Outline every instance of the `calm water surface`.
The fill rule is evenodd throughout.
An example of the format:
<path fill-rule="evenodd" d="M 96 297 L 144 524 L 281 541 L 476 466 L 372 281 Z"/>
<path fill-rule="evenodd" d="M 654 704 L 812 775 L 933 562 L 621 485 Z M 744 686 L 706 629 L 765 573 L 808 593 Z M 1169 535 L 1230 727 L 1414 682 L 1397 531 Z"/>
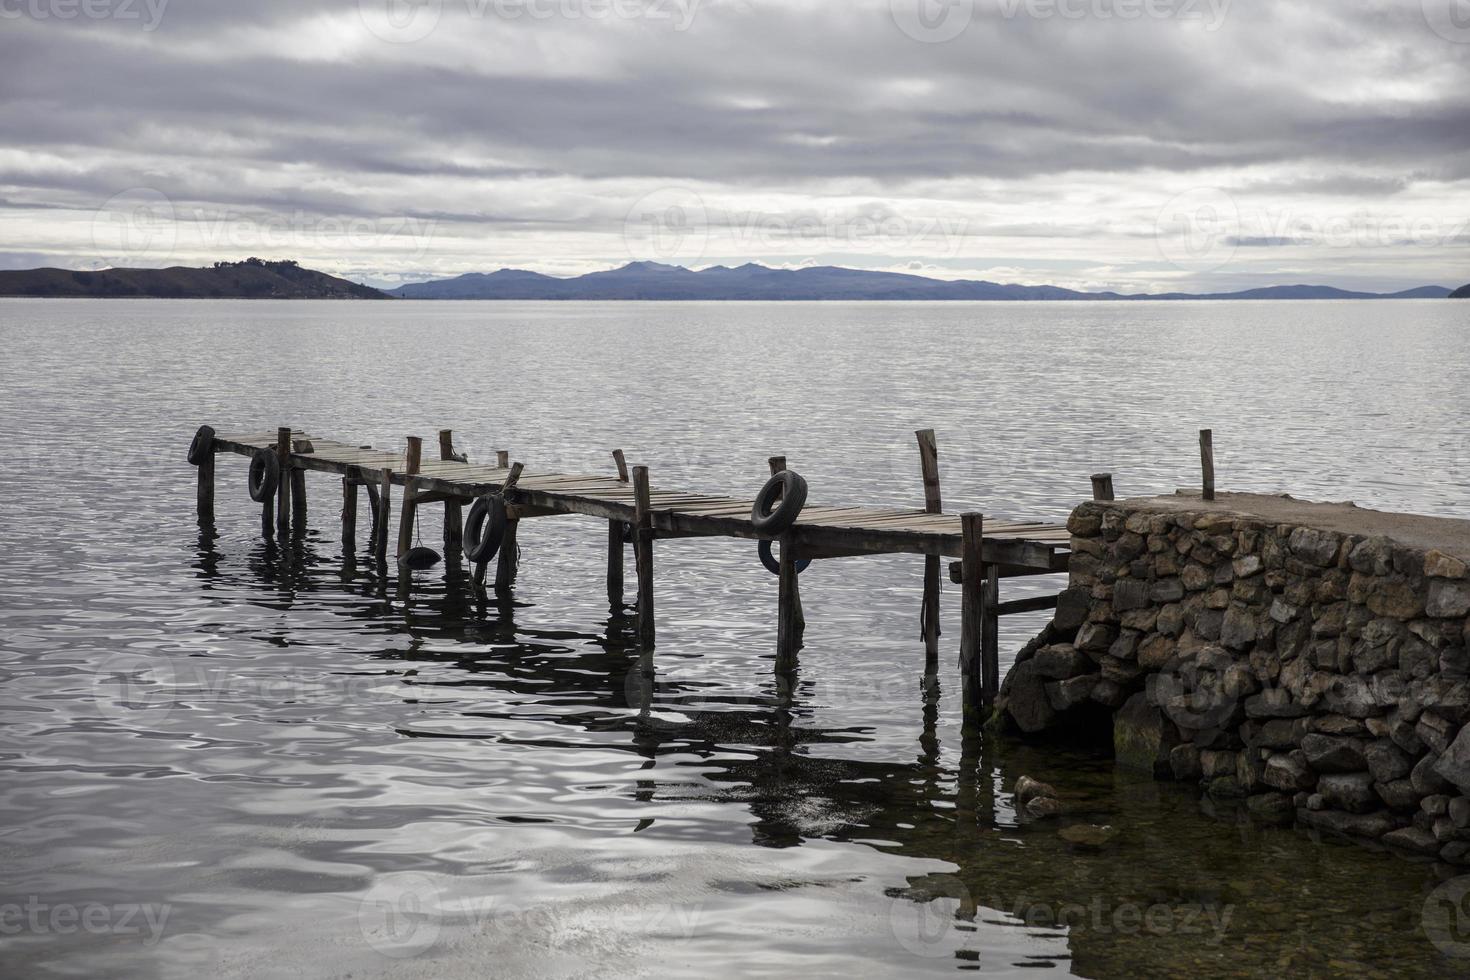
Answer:
<path fill-rule="evenodd" d="M 776 452 L 809 478 L 814 504 L 921 502 L 914 428 L 938 429 L 947 510 L 1060 520 L 1104 469 L 1124 494 L 1166 492 L 1197 479 L 1196 429 L 1214 426 L 1221 485 L 1466 517 L 1470 305 L 1449 303 L 781 305 L 0 301 L 0 411 L 6 434 L 0 579 L 0 975 L 29 977 L 562 976 L 991 974 L 1108 976 L 1464 975 L 1470 962 L 1422 913 L 1444 874 L 1430 865 L 1249 823 L 1183 789 L 1114 773 L 1107 759 L 965 738 L 956 699 L 957 593 L 946 595 L 942 672 L 926 684 L 917 618 L 923 562 L 895 556 L 818 564 L 802 579 L 808 640 L 794 689 L 773 680 L 776 588 L 748 543 L 688 539 L 658 546 L 659 641 L 650 678 L 604 595 L 605 525 L 575 517 L 527 523 L 515 595 L 475 597 L 455 567 L 421 576 L 411 594 L 340 554 L 338 484 L 309 474 L 310 533 L 285 549 L 262 540 L 240 457 L 220 457 L 216 526 L 198 527 L 185 448 L 197 424 L 259 431 L 283 424 L 388 448 L 448 426 L 476 461 L 504 447 L 530 466 L 610 472 L 616 446 L 663 485 L 753 494 Z M 1056 783 L 1077 811 L 1058 823 L 1018 820 L 1008 790 L 1022 772 Z M 1118 835 L 1101 850 L 1073 849 L 1057 832 L 1074 821 L 1113 825 Z M 1003 658 L 1036 632 L 1044 616 L 1003 622 Z M 1007 598 L 1056 589 L 1054 579 L 1006 583 Z M 438 544 L 439 509 L 425 508 L 421 536 Z"/>

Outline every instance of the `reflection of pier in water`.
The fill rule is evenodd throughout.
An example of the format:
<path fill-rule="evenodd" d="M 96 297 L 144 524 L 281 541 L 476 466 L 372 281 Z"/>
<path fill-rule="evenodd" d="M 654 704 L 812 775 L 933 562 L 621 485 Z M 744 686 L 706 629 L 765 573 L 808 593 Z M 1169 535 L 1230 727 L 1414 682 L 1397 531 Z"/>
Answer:
<path fill-rule="evenodd" d="M 749 836 L 757 846 L 792 847 L 818 839 L 883 848 L 907 857 L 949 861 L 952 871 L 915 878 L 891 896 L 922 911 L 924 935 L 905 937 L 958 957 L 958 965 L 994 971 L 1052 965 L 1044 956 L 1014 965 L 983 947 L 985 929 L 1010 927 L 1067 940 L 1072 972 L 1093 978 L 1163 975 L 1234 976 L 1341 973 L 1354 961 L 1411 975 L 1451 975 L 1454 964 L 1439 956 L 1421 931 L 1419 916 L 1427 890 L 1422 867 L 1352 845 L 1314 842 L 1307 832 L 1265 828 L 1186 789 L 1114 770 L 1109 759 L 1068 747 L 1032 747 L 989 738 L 969 724 L 961 731 L 958 756 L 943 751 L 938 707 L 946 693 L 935 675 L 916 680 L 913 691 L 924 721 L 911 762 L 821 758 L 821 746 L 866 741 L 858 730 L 813 726 L 809 681 L 771 677 L 756 693 L 723 699 L 703 684 L 657 677 L 651 657 L 638 651 L 631 617 L 610 615 L 601 633 L 526 629 L 515 622 L 518 606 L 508 595 L 488 595 L 452 569 L 441 589 L 401 591 L 396 582 L 350 568 L 323 576 L 330 563 L 308 538 L 295 541 L 288 556 L 272 542 L 255 547 L 244 572 L 221 565 L 206 528 L 195 567 L 203 585 L 220 579 L 261 592 L 260 605 L 287 609 L 302 596 L 343 588 L 363 597 L 362 604 L 331 604 L 331 612 L 363 623 L 365 635 L 407 635 L 410 649 L 371 656 L 415 665 L 414 690 L 489 687 L 547 707 L 536 718 L 577 730 L 626 735 L 625 751 L 645 761 L 630 797 L 652 806 L 684 803 L 742 805 L 754 817 Z M 1008 789 L 1022 773 L 1054 783 L 1071 807 L 1061 819 L 1031 822 L 1015 815 Z M 1073 847 L 1057 831 L 1076 823 L 1112 825 L 1117 837 L 1099 849 Z M 660 776 L 661 755 L 698 755 L 706 783 Z M 700 838 L 707 830 L 648 818 L 637 827 L 645 834 Z M 469 655 L 427 649 L 444 639 L 492 650 Z M 480 738 L 476 735 L 404 732 L 419 739 Z M 910 917 L 894 916 L 895 929 L 914 929 Z M 435 663 L 461 673 L 436 679 Z M 575 749 L 573 741 L 524 745 Z M 720 759 L 739 744 L 742 759 Z"/>

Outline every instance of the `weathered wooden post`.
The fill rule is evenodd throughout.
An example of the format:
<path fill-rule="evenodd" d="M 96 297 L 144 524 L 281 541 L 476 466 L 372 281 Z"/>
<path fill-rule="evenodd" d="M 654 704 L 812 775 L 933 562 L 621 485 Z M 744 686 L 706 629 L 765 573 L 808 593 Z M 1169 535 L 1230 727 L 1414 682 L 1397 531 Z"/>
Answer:
<path fill-rule="evenodd" d="M 637 617 L 637 634 L 640 645 L 650 649 L 655 643 L 653 570 L 653 550 L 654 536 L 652 524 L 651 497 L 648 466 L 635 466 L 632 472 L 635 500 L 635 518 L 634 541 L 636 571 L 638 582 Z"/>
<path fill-rule="evenodd" d="M 1212 429 L 1202 429 L 1199 434 L 1202 469 L 1202 496 L 1205 501 L 1212 501 L 1216 500 L 1215 485 L 1215 474 Z"/>
<path fill-rule="evenodd" d="M 921 609 L 921 628 L 925 646 L 926 672 L 937 672 L 939 651 L 940 623 L 941 557 L 929 554 L 925 559 L 923 603 Z M 942 514 L 942 504 L 935 432 L 931 429 L 916 431 L 920 455 L 926 513 Z"/>
<path fill-rule="evenodd" d="M 778 645 L 775 669 L 777 673 L 790 673 L 796 670 L 798 665 L 797 656 L 803 644 L 804 623 L 802 619 L 797 570 L 792 537 L 789 533 L 780 540 L 778 618 Z"/>
<path fill-rule="evenodd" d="M 778 616 L 785 603 L 790 603 L 790 641 L 794 644 L 792 656 L 804 646 L 805 617 L 797 579 L 794 575 L 790 583 L 786 583 L 778 577 Z M 770 474 L 774 476 L 787 470 L 788 465 L 787 458 L 783 455 L 769 457 L 768 464 Z M 785 616 L 778 618 L 778 669 L 781 656 L 780 651 L 784 645 L 781 632 Z M 783 536 L 779 545 L 783 558 L 791 549 L 787 536 Z M 779 503 L 782 495 L 778 494 L 775 503 Z M 784 568 L 784 564 L 778 562 L 778 568 Z"/>
<path fill-rule="evenodd" d="M 507 524 L 498 555 L 495 587 L 497 591 L 513 588 L 518 572 L 519 552 L 517 542 L 519 519 L 510 519 Z M 524 467 L 522 463 L 517 462 L 510 467 L 510 471 L 501 489 L 502 494 L 509 503 L 509 493 L 517 484 L 522 474 Z"/>
<path fill-rule="evenodd" d="M 994 564 L 983 566 L 985 585 L 982 619 L 981 651 L 982 655 L 983 703 L 987 709 L 993 706 L 998 695 L 1000 685 L 999 664 L 999 585 L 1000 581 L 999 568 Z"/>
<path fill-rule="evenodd" d="M 461 503 L 457 498 L 449 497 L 444 500 L 444 543 L 447 561 L 453 561 L 462 549 L 463 519 Z M 445 461 L 453 461 L 456 457 L 453 446 L 453 430 L 444 429 L 439 431 L 440 460 Z"/>
<path fill-rule="evenodd" d="M 983 661 L 984 608 L 986 597 L 986 580 L 983 559 L 983 515 L 976 513 L 962 514 L 962 540 L 961 569 L 962 577 L 961 646 L 960 665 L 965 691 L 966 707 L 987 707 L 986 697 L 985 668 Z"/>
<path fill-rule="evenodd" d="M 622 608 L 624 600 L 624 536 L 627 525 L 620 521 L 609 521 L 607 581 L 607 594 L 611 613 L 618 613 Z M 619 481 L 626 484 L 631 480 L 624 454 L 621 449 L 615 449 L 612 454 L 617 467 Z"/>
<path fill-rule="evenodd" d="M 406 479 L 401 510 L 396 559 L 401 561 L 412 547 L 417 505 L 413 479 L 420 472 L 422 455 L 422 438 L 410 435 L 407 439 L 406 467 L 405 472 Z"/>
<path fill-rule="evenodd" d="M 307 524 L 307 500 L 305 482 L 305 467 L 293 467 L 291 471 L 293 527 L 293 533 L 300 535 L 305 533 Z"/>
<path fill-rule="evenodd" d="M 341 542 L 344 554 L 354 553 L 356 549 L 356 536 L 358 497 L 358 486 L 354 477 L 349 474 L 342 478 L 343 497 Z"/>
<path fill-rule="evenodd" d="M 209 446 L 205 447 L 203 453 L 196 465 L 197 471 L 197 515 L 200 522 L 214 522 L 215 464 L 215 451 L 212 437 Z"/>
<path fill-rule="evenodd" d="M 386 563 L 387 545 L 391 514 L 391 495 L 393 470 L 385 467 L 381 472 L 381 483 L 378 498 L 378 511 L 375 522 L 376 534 L 373 546 L 375 561 L 381 565 Z"/>
<path fill-rule="evenodd" d="M 483 590 L 488 576 L 488 562 L 474 562 L 472 574 L 472 582 L 475 588 Z M 519 478 L 522 467 L 518 464 L 501 485 L 501 494 L 513 487 Z M 498 450 L 496 454 L 496 467 L 500 469 L 512 470 L 508 450 Z M 502 549 L 504 546 L 504 539 L 502 539 Z"/>
<path fill-rule="evenodd" d="M 291 529 L 291 465 L 292 445 L 291 428 L 279 426 L 276 450 L 278 461 L 278 467 L 276 520 L 277 534 L 282 541 L 289 540 Z"/>
<path fill-rule="evenodd" d="M 1107 473 L 1093 475 L 1091 479 L 1093 492 L 1093 500 L 1098 501 L 1111 501 L 1115 500 L 1112 475 Z"/>

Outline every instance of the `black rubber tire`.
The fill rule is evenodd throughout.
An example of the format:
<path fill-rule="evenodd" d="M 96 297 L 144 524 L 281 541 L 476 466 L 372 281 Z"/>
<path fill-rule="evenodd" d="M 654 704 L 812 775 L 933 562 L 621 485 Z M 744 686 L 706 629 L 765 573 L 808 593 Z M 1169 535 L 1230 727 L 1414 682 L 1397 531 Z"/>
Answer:
<path fill-rule="evenodd" d="M 780 566 L 774 555 L 771 541 L 762 539 L 758 544 L 758 555 L 763 566 L 774 575 L 779 577 L 780 571 Z M 796 562 L 796 570 L 798 575 L 802 574 L 812 563 L 812 559 L 803 559 Z"/>
<path fill-rule="evenodd" d="M 499 550 L 509 523 L 509 519 L 503 498 L 494 493 L 476 499 L 467 516 L 463 537 L 464 554 L 471 562 L 484 563 L 495 557 Z"/>
<path fill-rule="evenodd" d="M 760 491 L 754 503 L 751 520 L 755 529 L 763 534 L 778 535 L 790 529 L 796 521 L 806 502 L 808 489 L 806 481 L 796 472 L 787 470 L 773 476 Z"/>
<path fill-rule="evenodd" d="M 438 552 L 423 546 L 410 549 L 399 560 L 399 565 L 412 570 L 427 570 L 437 565 L 442 559 Z"/>
<path fill-rule="evenodd" d="M 249 471 L 248 483 L 250 496 L 253 501 L 264 502 L 271 499 L 278 486 L 280 473 L 279 458 L 274 450 L 262 449 L 255 452 L 252 456 Z"/>
<path fill-rule="evenodd" d="M 198 429 L 188 450 L 187 461 L 191 464 L 197 466 L 202 464 L 214 452 L 213 443 L 215 436 L 215 430 L 207 425 L 202 425 Z"/>

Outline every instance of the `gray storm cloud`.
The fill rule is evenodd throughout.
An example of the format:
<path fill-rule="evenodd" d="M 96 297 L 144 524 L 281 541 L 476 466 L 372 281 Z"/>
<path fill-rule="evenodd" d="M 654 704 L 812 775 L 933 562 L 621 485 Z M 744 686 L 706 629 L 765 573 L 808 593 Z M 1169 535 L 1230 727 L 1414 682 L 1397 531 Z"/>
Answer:
<path fill-rule="evenodd" d="M 1321 4 L 1283 0 L 886 0 L 849 3 L 665 0 L 418 0 L 243 4 L 212 0 L 0 0 L 0 215 L 9 252 L 63 266 L 209 261 L 260 246 L 323 268 L 383 281 L 516 265 L 572 273 L 637 258 L 907 267 L 917 260 L 942 276 L 1018 270 L 1028 281 L 1131 288 L 1251 284 L 1282 269 L 1340 283 L 1394 285 L 1470 278 L 1463 242 L 1470 154 L 1470 38 L 1457 36 L 1454 10 L 1426 2 Z M 1176 235 L 1274 243 L 1215 263 L 1219 250 L 1177 247 Z M 1296 233 L 1351 222 L 1353 236 Z M 127 235 L 132 220 L 168 235 Z"/>

